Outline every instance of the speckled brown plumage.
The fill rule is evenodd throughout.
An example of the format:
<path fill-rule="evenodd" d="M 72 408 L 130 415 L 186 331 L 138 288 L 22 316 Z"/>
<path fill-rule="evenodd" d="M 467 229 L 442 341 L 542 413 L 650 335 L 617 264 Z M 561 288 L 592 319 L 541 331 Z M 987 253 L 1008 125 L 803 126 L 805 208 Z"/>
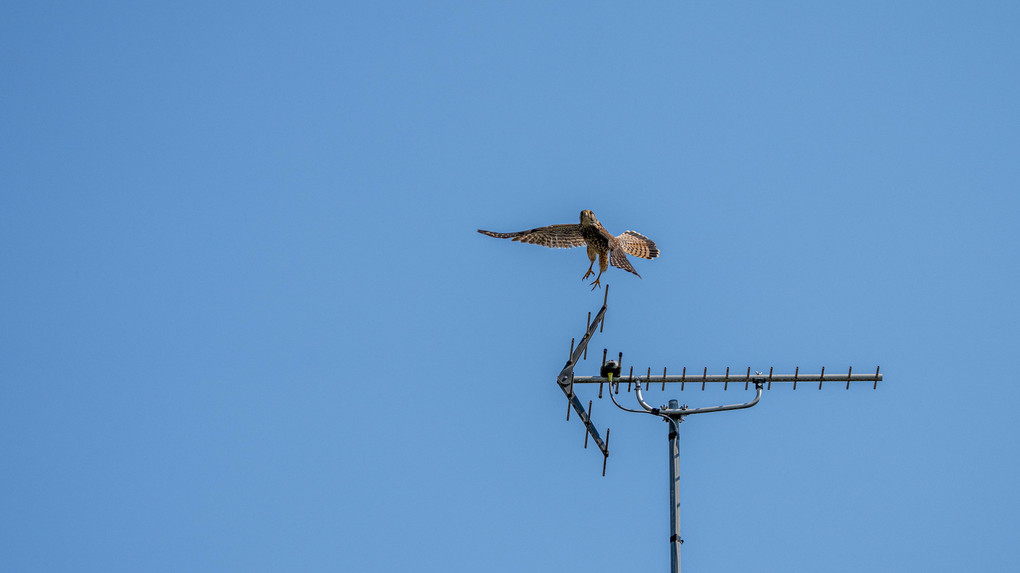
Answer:
<path fill-rule="evenodd" d="M 610 264 L 639 276 L 627 259 L 626 254 L 652 260 L 660 254 L 654 242 L 639 233 L 629 230 L 615 237 L 608 232 L 597 219 L 592 211 L 586 209 L 580 213 L 580 224 L 552 225 L 514 233 L 498 233 L 479 229 L 478 232 L 496 238 L 507 238 L 524 243 L 540 245 L 555 248 L 568 248 L 586 245 L 589 259 L 591 263 L 588 270 L 582 279 L 588 278 L 593 272 L 592 268 L 597 258 L 599 262 L 600 272 L 592 284 L 593 289 L 599 286 L 602 272 L 606 271 Z"/>

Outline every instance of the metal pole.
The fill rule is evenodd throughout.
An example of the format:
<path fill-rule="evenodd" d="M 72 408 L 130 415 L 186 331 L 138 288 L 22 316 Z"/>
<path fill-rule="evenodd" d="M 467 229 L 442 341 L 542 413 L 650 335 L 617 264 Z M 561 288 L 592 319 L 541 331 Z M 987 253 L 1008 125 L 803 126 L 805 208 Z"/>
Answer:
<path fill-rule="evenodd" d="M 742 382 L 753 383 L 755 378 L 763 376 L 767 383 L 786 382 L 869 382 L 875 383 L 884 381 L 884 375 L 880 373 L 837 373 L 805 374 L 798 371 L 792 374 L 786 374 L 760 375 L 755 373 L 735 375 L 713 374 L 692 374 L 672 375 L 651 379 L 657 383 L 684 383 L 688 384 L 703 383 L 721 383 L 725 384 Z M 598 376 L 574 376 L 573 384 L 595 384 L 607 382 L 606 378 Z M 629 381 L 627 377 L 623 377 L 625 381 Z"/>
<path fill-rule="evenodd" d="M 681 416 L 670 416 L 666 418 L 669 426 L 669 459 L 670 495 L 670 545 L 671 573 L 680 573 L 681 563 L 680 556 L 682 541 L 680 537 L 680 515 L 679 500 L 680 496 L 679 485 L 680 456 L 679 425 L 682 420 Z M 675 410 L 679 408 L 678 400 L 670 400 L 668 405 L 669 409 Z"/>

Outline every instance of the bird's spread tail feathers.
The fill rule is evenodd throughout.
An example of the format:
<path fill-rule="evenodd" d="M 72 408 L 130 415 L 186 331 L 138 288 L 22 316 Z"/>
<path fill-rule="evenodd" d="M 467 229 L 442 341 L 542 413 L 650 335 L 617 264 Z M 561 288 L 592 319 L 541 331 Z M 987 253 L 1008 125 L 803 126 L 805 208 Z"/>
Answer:
<path fill-rule="evenodd" d="M 636 272 L 622 250 L 618 249 L 614 249 L 610 251 L 610 263 L 614 266 L 632 273 L 640 278 L 640 274 Z"/>

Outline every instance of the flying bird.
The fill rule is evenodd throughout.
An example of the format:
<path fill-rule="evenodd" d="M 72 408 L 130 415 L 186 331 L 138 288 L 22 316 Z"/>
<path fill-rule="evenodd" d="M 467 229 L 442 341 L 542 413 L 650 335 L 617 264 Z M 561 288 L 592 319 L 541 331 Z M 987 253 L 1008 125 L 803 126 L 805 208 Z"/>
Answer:
<path fill-rule="evenodd" d="M 580 212 L 580 224 L 566 224 L 552 225 L 514 233 L 499 233 L 479 229 L 478 233 L 497 238 L 508 238 L 516 241 L 556 248 L 568 248 L 586 245 L 588 257 L 591 263 L 582 280 L 586 279 L 595 272 L 592 271 L 596 258 L 599 262 L 599 272 L 592 284 L 592 290 L 599 286 L 601 274 L 607 270 L 609 264 L 640 276 L 633 268 L 626 254 L 651 260 L 660 254 L 654 242 L 641 234 L 629 230 L 615 237 L 608 232 L 598 220 L 592 211 L 587 209 Z"/>

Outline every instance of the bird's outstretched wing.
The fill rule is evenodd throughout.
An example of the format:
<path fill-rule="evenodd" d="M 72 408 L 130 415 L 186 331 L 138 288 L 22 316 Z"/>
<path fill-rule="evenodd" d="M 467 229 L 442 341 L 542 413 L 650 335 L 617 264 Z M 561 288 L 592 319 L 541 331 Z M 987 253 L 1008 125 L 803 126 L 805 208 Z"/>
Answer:
<path fill-rule="evenodd" d="M 612 249 L 610 252 L 610 263 L 614 266 L 632 273 L 640 278 L 640 274 L 636 272 L 627 258 L 623 250 L 619 249 Z"/>
<path fill-rule="evenodd" d="M 646 259 L 654 259 L 659 255 L 659 251 L 654 242 L 646 237 L 634 231 L 629 230 L 616 237 L 626 253 L 638 257 Z"/>
<path fill-rule="evenodd" d="M 569 248 L 585 245 L 585 241 L 579 224 L 561 224 L 541 227 L 525 231 L 510 233 L 499 233 L 479 229 L 478 232 L 491 237 L 500 238 L 507 238 L 524 243 L 540 245 L 555 248 Z"/>

